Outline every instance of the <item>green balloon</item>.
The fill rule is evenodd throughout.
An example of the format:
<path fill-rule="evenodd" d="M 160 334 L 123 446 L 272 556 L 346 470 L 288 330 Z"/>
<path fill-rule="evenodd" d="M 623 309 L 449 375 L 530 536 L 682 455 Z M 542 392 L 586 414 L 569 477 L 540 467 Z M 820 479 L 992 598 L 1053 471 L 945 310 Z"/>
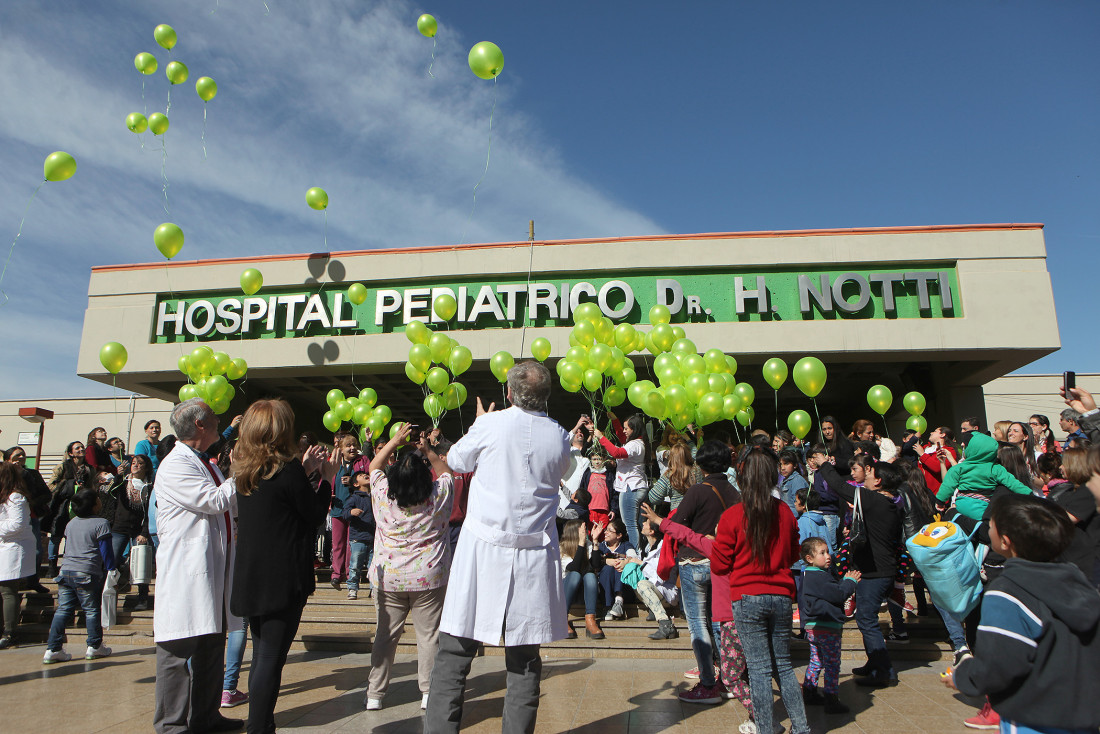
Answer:
<path fill-rule="evenodd" d="M 741 402 L 739 396 L 728 394 L 723 397 L 723 417 L 727 420 L 734 420 L 737 414 L 741 409 Z"/>
<path fill-rule="evenodd" d="M 148 119 L 141 113 L 134 112 L 129 114 L 126 119 L 126 125 L 129 130 L 136 134 L 144 133 L 148 128 Z"/>
<path fill-rule="evenodd" d="M 135 68 L 144 75 L 150 75 L 156 72 L 158 65 L 156 57 L 152 54 L 147 52 L 141 52 L 136 55 L 134 61 Z"/>
<path fill-rule="evenodd" d="M 353 413 L 353 407 L 349 404 L 347 400 L 339 400 L 333 408 L 333 412 L 343 421 L 350 420 Z"/>
<path fill-rule="evenodd" d="M 448 385 L 450 380 L 449 375 L 446 370 L 441 367 L 433 367 L 426 373 L 425 383 L 432 392 L 438 394 L 443 392 Z"/>
<path fill-rule="evenodd" d="M 681 363 L 681 372 L 688 375 L 695 374 L 703 374 L 706 370 L 706 364 L 704 358 L 695 353 L 689 353 L 683 359 Z"/>
<path fill-rule="evenodd" d="M 709 390 L 709 382 L 705 375 L 699 374 L 691 374 L 684 382 L 684 386 L 686 393 L 693 402 L 698 402 Z"/>
<path fill-rule="evenodd" d="M 365 426 L 371 430 L 372 434 L 376 435 L 384 429 L 386 422 L 381 415 L 374 413 L 367 419 Z"/>
<path fill-rule="evenodd" d="M 913 391 L 906 394 L 903 399 L 903 408 L 913 416 L 918 416 L 922 414 L 926 407 L 926 401 L 924 397 L 920 392 Z"/>
<path fill-rule="evenodd" d="M 169 260 L 176 256 L 181 250 L 184 244 L 184 234 L 181 228 L 172 223 L 163 223 L 155 229 L 153 237 L 157 249 Z"/>
<path fill-rule="evenodd" d="M 431 366 L 432 362 L 432 354 L 430 348 L 424 344 L 414 344 L 410 349 L 408 359 L 409 363 L 419 371 L 426 373 Z"/>
<path fill-rule="evenodd" d="M 472 364 L 472 353 L 467 347 L 460 345 L 452 348 L 449 358 L 448 363 L 451 373 L 457 377 L 467 371 Z"/>
<path fill-rule="evenodd" d="M 612 365 L 613 361 L 613 355 L 609 347 L 601 343 L 594 345 L 588 354 L 588 361 L 592 368 L 600 372 L 602 372 Z"/>
<path fill-rule="evenodd" d="M 807 412 L 803 410 L 795 410 L 789 414 L 787 424 L 790 431 L 796 438 L 802 439 L 808 434 L 812 426 L 812 422 L 811 418 Z"/>
<path fill-rule="evenodd" d="M 483 41 L 474 45 L 471 49 L 468 56 L 468 63 L 471 70 L 478 77 L 484 79 L 492 79 L 499 75 L 504 65 L 503 55 L 499 47 L 491 42 Z"/>
<path fill-rule="evenodd" d="M 332 432 L 335 432 L 339 430 L 342 422 L 334 412 L 330 410 L 325 413 L 323 417 L 322 422 L 325 428 Z"/>
<path fill-rule="evenodd" d="M 735 417 L 738 423 L 743 426 L 747 426 L 751 424 L 752 419 L 750 415 L 747 410 L 743 409 L 737 412 Z"/>
<path fill-rule="evenodd" d="M 212 78 L 204 76 L 199 78 L 196 82 L 196 92 L 200 98 L 205 102 L 212 100 L 217 95 L 217 84 Z"/>
<path fill-rule="evenodd" d="M 615 383 L 618 387 L 625 389 L 629 388 L 636 380 L 636 372 L 630 368 L 625 368 L 612 375 Z"/>
<path fill-rule="evenodd" d="M 735 358 L 729 355 L 726 355 L 725 358 L 730 375 L 735 375 L 737 370 L 737 362 Z"/>
<path fill-rule="evenodd" d="M 165 70 L 166 76 L 172 85 L 180 84 L 186 81 L 189 75 L 189 71 L 186 65 L 178 61 L 172 61 L 167 65 Z"/>
<path fill-rule="evenodd" d="M 649 333 L 649 337 L 652 341 L 653 345 L 661 352 L 666 352 L 670 350 L 676 340 L 675 334 L 671 326 L 666 323 L 656 325 Z"/>
<path fill-rule="evenodd" d="M 685 354 L 697 354 L 697 349 L 695 344 L 689 339 L 683 337 L 679 337 L 674 342 L 671 348 L 672 352 L 677 352 Z M 674 337 L 676 333 L 675 329 L 679 327 L 673 327 L 673 331 Z"/>
<path fill-rule="evenodd" d="M 407 376 L 414 384 L 421 385 L 425 382 L 426 376 L 425 372 L 419 370 L 409 362 L 405 362 L 405 372 Z"/>
<path fill-rule="evenodd" d="M 178 395 L 181 403 L 199 396 L 194 385 L 189 383 L 183 385 L 179 390 Z"/>
<path fill-rule="evenodd" d="M 239 379 L 245 376 L 247 372 L 247 362 L 242 358 L 235 358 L 230 361 L 230 365 L 226 368 L 226 376 L 231 380 Z"/>
<path fill-rule="evenodd" d="M 874 385 L 868 390 L 867 397 L 867 401 L 870 408 L 880 415 L 884 415 L 888 411 L 892 404 L 892 393 L 886 386 L 880 385 Z"/>
<path fill-rule="evenodd" d="M 563 389 L 571 393 L 578 393 L 583 385 L 579 382 L 571 382 L 567 380 L 562 376 L 560 376 L 559 381 Z"/>
<path fill-rule="evenodd" d="M 338 402 L 345 400 L 345 396 L 342 390 L 338 389 L 331 389 L 326 396 L 327 405 L 333 409 Z"/>
<path fill-rule="evenodd" d="M 371 416 L 373 412 L 369 406 L 360 403 L 354 407 L 352 414 L 352 420 L 358 425 L 364 425 Z"/>
<path fill-rule="evenodd" d="M 581 384 L 586 370 L 580 365 L 570 360 L 564 360 L 560 363 L 562 366 L 558 375 L 566 382 Z"/>
<path fill-rule="evenodd" d="M 715 392 L 708 392 L 698 403 L 697 412 L 699 416 L 703 418 L 707 424 L 721 419 L 723 410 L 723 396 Z"/>
<path fill-rule="evenodd" d="M 669 324 L 671 316 L 670 311 L 666 305 L 653 305 L 649 311 L 649 322 L 654 325 L 665 324 Z"/>
<path fill-rule="evenodd" d="M 150 131 L 156 136 L 163 135 L 169 128 L 170 123 L 168 117 L 162 113 L 157 112 L 148 115 L 148 126 Z"/>
<path fill-rule="evenodd" d="M 594 392 L 601 388 L 603 378 L 602 373 L 594 369 L 588 369 L 583 373 L 582 383 L 587 390 Z"/>
<path fill-rule="evenodd" d="M 323 189 L 319 187 L 313 187 L 308 189 L 305 196 L 306 202 L 309 207 L 319 211 L 326 209 L 329 203 L 329 198 L 327 192 Z"/>
<path fill-rule="evenodd" d="M 456 409 L 465 403 L 467 396 L 467 389 L 461 383 L 453 382 L 446 389 L 443 394 L 444 401 L 447 409 L 450 410 Z"/>
<path fill-rule="evenodd" d="M 646 395 L 644 412 L 652 417 L 662 420 L 667 416 L 667 408 L 664 396 L 658 390 L 652 390 Z"/>
<path fill-rule="evenodd" d="M 725 372 L 727 368 L 725 360 L 725 355 L 720 349 L 709 349 L 703 355 L 707 372 Z"/>
<path fill-rule="evenodd" d="M 358 396 L 362 404 L 364 404 L 373 409 L 377 405 L 378 397 L 377 392 L 372 388 L 369 387 L 361 389 Z"/>
<path fill-rule="evenodd" d="M 927 429 L 927 420 L 921 415 L 910 415 L 906 422 L 906 429 L 914 430 L 921 434 L 925 433 Z"/>
<path fill-rule="evenodd" d="M 437 332 L 432 335 L 429 340 L 428 346 L 430 350 L 432 359 L 435 363 L 446 364 L 451 348 L 451 340 L 447 335 Z"/>
<path fill-rule="evenodd" d="M 772 357 L 764 363 L 762 370 L 764 379 L 774 390 L 778 390 L 784 383 L 788 375 L 788 368 L 785 362 L 781 359 Z"/>
<path fill-rule="evenodd" d="M 603 396 L 603 403 L 607 406 L 613 408 L 622 404 L 626 399 L 626 394 L 624 390 L 617 386 L 613 386 L 605 390 Z"/>
<path fill-rule="evenodd" d="M 820 393 L 824 386 L 827 378 L 827 373 L 824 364 L 816 357 L 808 356 L 798 360 L 794 367 L 793 378 L 796 385 L 807 397 L 815 398 Z"/>
<path fill-rule="evenodd" d="M 645 397 L 652 388 L 645 385 L 643 381 L 638 381 L 627 387 L 627 397 L 631 404 L 640 409 L 643 407 Z"/>
<path fill-rule="evenodd" d="M 503 384 L 507 381 L 507 373 L 514 365 L 514 359 L 507 351 L 501 351 L 494 354 L 490 359 L 490 367 L 491 371 L 498 381 Z"/>
<path fill-rule="evenodd" d="M 200 346 L 193 349 L 190 355 L 190 362 L 193 370 L 203 373 L 209 373 L 214 364 L 213 350 L 206 346 Z"/>
<path fill-rule="evenodd" d="M 633 325 L 626 323 L 621 323 L 614 328 L 614 344 L 625 352 L 631 351 L 636 341 L 636 337 L 637 333 Z"/>
<path fill-rule="evenodd" d="M 383 420 L 383 424 L 389 423 L 392 418 L 392 411 L 387 405 L 377 405 L 374 409 L 374 415 L 380 416 Z"/>
<path fill-rule="evenodd" d="M 349 301 L 355 305 L 360 305 L 364 303 L 367 298 L 368 294 L 367 288 L 361 283 L 355 283 L 348 287 L 347 296 Z"/>
<path fill-rule="evenodd" d="M 417 30 L 423 35 L 430 38 L 435 36 L 437 32 L 438 26 L 436 19 L 431 14 L 422 14 L 417 21 Z"/>
<path fill-rule="evenodd" d="M 177 365 L 178 369 L 182 374 L 187 375 L 191 371 L 189 355 L 181 355 L 177 361 Z"/>
<path fill-rule="evenodd" d="M 437 316 L 445 321 L 449 321 L 457 314 L 457 303 L 454 296 L 444 292 L 435 298 L 433 304 L 433 312 Z"/>
<path fill-rule="evenodd" d="M 534 340 L 531 345 L 532 356 L 539 362 L 544 362 L 550 355 L 552 351 L 552 346 L 550 341 L 542 336 Z"/>
<path fill-rule="evenodd" d="M 127 361 L 128 357 L 126 348 L 120 343 L 116 342 L 109 342 L 104 344 L 101 348 L 99 356 L 102 365 L 110 374 L 115 375 L 119 373 L 124 367 Z"/>
<path fill-rule="evenodd" d="M 47 181 L 56 182 L 62 181 L 72 177 L 76 173 L 77 165 L 75 159 L 69 154 L 63 151 L 56 151 L 47 156 L 44 162 L 44 177 Z"/>
<path fill-rule="evenodd" d="M 260 271 L 255 268 L 247 268 L 241 273 L 240 280 L 240 284 L 243 292 L 247 295 L 253 295 L 260 290 L 263 284 L 263 277 Z"/>
<path fill-rule="evenodd" d="M 154 28 L 154 38 L 158 44 L 167 50 L 171 50 L 177 43 L 177 36 L 176 32 L 171 26 L 164 24 L 160 24 Z"/>
<path fill-rule="evenodd" d="M 423 409 L 427 415 L 436 421 L 445 410 L 445 405 L 442 397 L 436 394 L 431 394 L 426 397 L 423 402 Z"/>
<path fill-rule="evenodd" d="M 421 321 L 414 320 L 405 325 L 405 336 L 412 344 L 420 344 L 427 345 L 433 332 Z"/>
<path fill-rule="evenodd" d="M 755 397 L 754 389 L 747 383 L 737 383 L 734 390 L 734 393 L 741 398 L 743 406 L 747 408 L 753 401 Z"/>
<path fill-rule="evenodd" d="M 602 318 L 602 314 L 597 304 L 589 302 L 579 304 L 573 312 L 574 325 L 586 321 L 591 322 L 594 326 L 597 321 Z"/>

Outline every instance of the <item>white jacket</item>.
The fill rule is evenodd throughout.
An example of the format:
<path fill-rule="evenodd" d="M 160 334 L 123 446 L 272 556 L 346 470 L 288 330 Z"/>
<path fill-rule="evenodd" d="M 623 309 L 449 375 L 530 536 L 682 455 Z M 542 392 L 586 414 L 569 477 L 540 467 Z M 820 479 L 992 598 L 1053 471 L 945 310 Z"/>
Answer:
<path fill-rule="evenodd" d="M 568 632 L 559 547 L 555 521 L 560 482 L 570 463 L 567 432 L 545 414 L 514 407 L 480 416 L 468 433 L 448 451 L 447 462 L 455 472 L 475 472 L 469 488 L 467 511 L 452 564 L 440 627 L 442 632 L 495 645 L 511 646 L 548 643 L 565 637 Z"/>
<path fill-rule="evenodd" d="M 157 553 L 156 603 L 154 609 L 154 638 L 158 642 L 223 632 L 225 628 L 237 629 L 241 622 L 229 613 L 228 604 L 233 572 L 232 521 L 225 518 L 236 513 L 235 490 L 232 482 L 215 483 L 199 454 L 184 444 L 178 443 L 159 465 L 156 481 L 159 545 Z M 220 481 L 223 477 L 217 469 L 212 468 Z"/>
<path fill-rule="evenodd" d="M 34 536 L 30 524 L 30 509 L 25 497 L 19 493 L 12 493 L 7 501 L 0 505 L 0 582 L 24 578 L 34 574 L 36 557 Z"/>

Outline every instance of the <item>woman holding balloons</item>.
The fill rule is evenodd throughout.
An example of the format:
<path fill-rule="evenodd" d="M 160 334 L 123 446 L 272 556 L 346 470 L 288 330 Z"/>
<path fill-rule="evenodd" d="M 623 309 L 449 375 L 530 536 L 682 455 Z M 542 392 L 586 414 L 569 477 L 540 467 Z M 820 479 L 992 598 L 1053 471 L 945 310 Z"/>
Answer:
<path fill-rule="evenodd" d="M 624 423 L 620 422 L 613 412 L 609 412 L 615 432 L 621 446 L 616 446 L 590 421 L 589 426 L 605 450 L 616 462 L 616 472 L 614 486 L 619 498 L 619 516 L 626 525 L 630 543 L 636 549 L 642 549 L 638 523 L 640 505 L 649 487 L 644 464 L 649 456 L 649 447 L 645 432 L 644 418 L 639 412 L 631 416 Z"/>

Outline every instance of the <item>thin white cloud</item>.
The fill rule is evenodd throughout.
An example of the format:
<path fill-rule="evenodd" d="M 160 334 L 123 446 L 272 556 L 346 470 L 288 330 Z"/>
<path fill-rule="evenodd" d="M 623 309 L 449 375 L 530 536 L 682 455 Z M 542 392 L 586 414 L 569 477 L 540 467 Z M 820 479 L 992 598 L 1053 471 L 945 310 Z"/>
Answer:
<path fill-rule="evenodd" d="M 261 2 L 214 2 L 158 8 L 123 3 L 35 3 L 0 17 L 0 98 L 6 101 L 0 132 L 6 161 L 0 172 L 0 234 L 14 233 L 27 197 L 40 177 L 41 161 L 50 150 L 65 149 L 79 160 L 74 179 L 46 186 L 35 203 L 3 286 L 14 302 L 0 308 L 0 339 L 18 339 L 24 329 L 57 335 L 49 347 L 50 359 L 28 371 L 11 357 L 0 358 L 0 397 L 28 395 L 28 381 L 38 388 L 54 383 L 56 394 L 88 394 L 88 382 L 73 375 L 90 265 L 158 260 L 151 233 L 161 221 L 175 221 L 187 232 L 186 258 L 317 251 L 322 248 L 322 215 L 305 206 L 304 190 L 317 184 L 329 191 L 328 244 L 329 249 L 446 244 L 468 242 L 524 239 L 526 220 L 535 218 L 541 238 L 657 233 L 661 227 L 570 174 L 544 130 L 514 105 L 511 90 L 524 82 L 507 69 L 497 86 L 470 75 L 464 57 L 477 32 L 445 26 L 438 39 L 433 79 L 426 75 L 432 43 L 415 31 L 416 7 L 397 0 L 370 5 L 350 2 L 277 4 L 265 16 Z M 166 137 L 170 214 L 162 209 L 160 140 L 146 133 L 144 150 L 122 123 L 127 113 L 142 110 L 141 79 L 131 62 L 139 50 L 156 54 L 161 68 L 144 82 L 147 110 L 163 109 L 169 86 L 162 72 L 170 55 L 153 43 L 152 28 L 163 21 L 174 25 L 180 40 L 170 56 L 189 64 L 190 81 L 172 88 L 171 127 Z M 194 80 L 205 74 L 218 80 L 219 94 L 207 107 L 206 160 L 201 153 L 202 104 L 194 92 Z M 472 189 L 484 170 L 493 93 L 496 97 L 491 162 L 471 218 Z"/>

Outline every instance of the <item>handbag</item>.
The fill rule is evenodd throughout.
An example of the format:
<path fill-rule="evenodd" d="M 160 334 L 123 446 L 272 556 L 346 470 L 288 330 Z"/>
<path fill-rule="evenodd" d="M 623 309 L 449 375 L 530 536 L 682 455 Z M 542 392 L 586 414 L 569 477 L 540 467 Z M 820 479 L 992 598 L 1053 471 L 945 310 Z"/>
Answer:
<path fill-rule="evenodd" d="M 869 538 L 860 497 L 860 489 L 857 485 L 855 489 L 852 518 L 848 536 L 848 543 L 850 550 L 855 551 L 860 550 L 867 546 Z"/>

